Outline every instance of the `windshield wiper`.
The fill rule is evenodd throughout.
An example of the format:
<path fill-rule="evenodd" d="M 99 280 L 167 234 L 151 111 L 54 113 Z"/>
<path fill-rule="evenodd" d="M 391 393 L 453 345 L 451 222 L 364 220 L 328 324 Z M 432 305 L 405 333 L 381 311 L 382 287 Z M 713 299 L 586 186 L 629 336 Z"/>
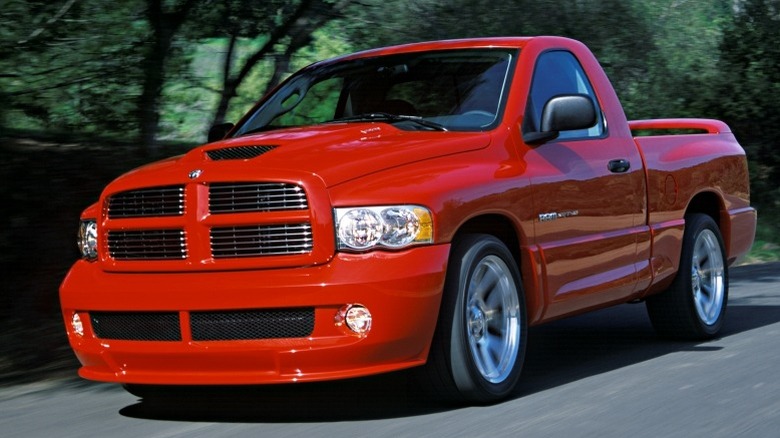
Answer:
<path fill-rule="evenodd" d="M 439 131 L 449 131 L 443 125 L 430 121 L 426 120 L 419 116 L 405 115 L 399 115 L 382 112 L 374 112 L 370 113 L 367 113 L 344 117 L 332 120 L 326 123 L 350 122 L 369 121 L 376 121 L 399 122 L 407 121 L 412 123 Z"/>

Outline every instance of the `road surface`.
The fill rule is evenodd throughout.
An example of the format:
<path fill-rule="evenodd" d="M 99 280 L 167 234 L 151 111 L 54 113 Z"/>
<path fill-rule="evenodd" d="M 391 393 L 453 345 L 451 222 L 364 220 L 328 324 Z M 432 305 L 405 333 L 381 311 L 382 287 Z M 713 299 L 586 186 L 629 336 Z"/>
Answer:
<path fill-rule="evenodd" d="M 228 394 L 216 393 L 207 398 L 164 405 L 150 405 L 123 391 L 119 386 L 76 380 L 59 380 L 8 386 L 0 389 L 0 437 L 180 437 L 272 436 L 276 438 L 305 436 L 372 437 L 434 436 L 439 437 L 481 436 L 582 437 L 780 437 L 780 263 L 732 268 L 731 293 L 726 323 L 720 338 L 706 343 L 666 342 L 655 337 L 642 305 L 625 305 L 531 329 L 526 366 L 518 392 L 506 402 L 484 407 L 444 406 L 421 400 L 408 393 L 405 373 L 345 382 L 254 388 Z"/>

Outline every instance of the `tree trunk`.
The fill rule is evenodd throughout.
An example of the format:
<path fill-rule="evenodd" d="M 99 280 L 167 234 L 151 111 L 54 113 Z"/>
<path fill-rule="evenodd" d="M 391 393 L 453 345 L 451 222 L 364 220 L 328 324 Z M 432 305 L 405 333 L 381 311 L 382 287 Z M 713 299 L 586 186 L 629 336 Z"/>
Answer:
<path fill-rule="evenodd" d="M 196 0 L 186 0 L 177 10 L 170 12 L 163 11 L 163 0 L 148 0 L 146 15 L 152 31 L 151 45 L 143 62 L 143 80 L 142 91 L 137 103 L 141 150 L 146 155 L 154 155 L 157 151 L 157 144 L 156 139 L 159 126 L 159 109 L 163 86 L 165 82 L 165 64 L 169 54 L 174 37 L 194 5 Z"/>
<path fill-rule="evenodd" d="M 231 99 L 236 95 L 237 89 L 255 66 L 267 56 L 273 54 L 275 48 L 284 38 L 289 37 L 290 41 L 284 53 L 275 56 L 275 67 L 273 75 L 265 90 L 258 90 L 258 96 L 278 84 L 284 74 L 288 72 L 291 58 L 294 52 L 310 43 L 311 33 L 338 15 L 353 0 L 340 0 L 332 3 L 322 0 L 303 0 L 298 4 L 296 9 L 278 26 L 271 33 L 267 42 L 247 59 L 237 74 L 231 76 L 230 71 L 232 67 L 233 35 L 230 43 L 224 69 L 223 89 L 213 120 L 215 124 L 223 122 Z"/>
<path fill-rule="evenodd" d="M 223 64 L 223 84 L 222 91 L 220 95 L 220 99 L 212 122 L 212 126 L 224 122 L 230 100 L 236 95 L 237 83 L 231 78 L 230 73 L 237 40 L 237 36 L 234 32 L 230 37 L 228 44 L 227 50 Z"/>

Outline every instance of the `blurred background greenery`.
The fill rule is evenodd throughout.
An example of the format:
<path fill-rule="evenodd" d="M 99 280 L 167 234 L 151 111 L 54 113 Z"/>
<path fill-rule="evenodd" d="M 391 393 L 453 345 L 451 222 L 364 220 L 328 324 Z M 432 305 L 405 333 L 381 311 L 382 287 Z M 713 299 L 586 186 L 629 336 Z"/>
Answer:
<path fill-rule="evenodd" d="M 752 201 L 759 211 L 759 232 L 748 262 L 777 260 L 780 253 L 780 149 L 775 144 L 780 135 L 780 0 L 425 0 L 403 1 L 365 0 L 126 0 L 118 3 L 99 0 L 4 0 L 0 14 L 0 197 L 5 213 L 0 216 L 0 265 L 3 269 L 0 344 L 0 379 L 35 378 L 75 367 L 64 336 L 58 310 L 57 287 L 76 255 L 74 234 L 80 210 L 96 200 L 103 186 L 121 173 L 150 160 L 179 153 L 203 141 L 211 124 L 237 120 L 264 92 L 298 68 L 318 60 L 372 47 L 434 39 L 503 35 L 561 35 L 584 41 L 602 62 L 631 119 L 669 117 L 708 117 L 726 120 L 747 152 L 751 169 Z"/>

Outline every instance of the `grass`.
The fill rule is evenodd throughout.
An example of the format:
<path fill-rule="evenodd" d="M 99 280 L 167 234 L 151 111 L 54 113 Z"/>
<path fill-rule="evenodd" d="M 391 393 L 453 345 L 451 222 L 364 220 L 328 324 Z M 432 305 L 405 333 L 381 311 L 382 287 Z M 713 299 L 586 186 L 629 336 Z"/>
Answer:
<path fill-rule="evenodd" d="M 760 214 L 758 221 L 755 242 L 747 256 L 739 264 L 746 264 L 763 263 L 780 261 L 780 229 L 777 224 L 780 223 L 780 217 L 775 213 L 768 212 Z"/>

